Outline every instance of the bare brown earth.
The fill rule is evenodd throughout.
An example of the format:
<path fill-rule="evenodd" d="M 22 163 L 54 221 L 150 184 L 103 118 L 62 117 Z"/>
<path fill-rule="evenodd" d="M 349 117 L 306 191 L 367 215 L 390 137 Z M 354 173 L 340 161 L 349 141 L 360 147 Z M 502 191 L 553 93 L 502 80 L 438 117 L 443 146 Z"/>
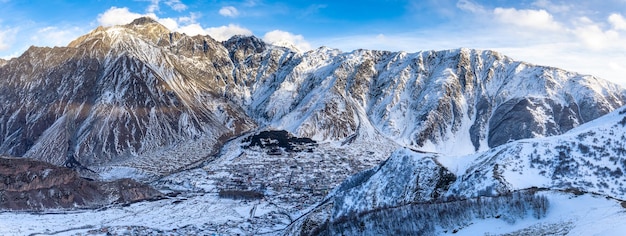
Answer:
<path fill-rule="evenodd" d="M 80 208 L 93 208 L 115 203 L 124 204 L 162 197 L 161 193 L 149 186 L 130 179 L 122 179 L 110 182 L 93 181 L 79 177 L 77 173 L 70 169 L 31 159 L 0 157 L 0 210 L 34 210 Z"/>

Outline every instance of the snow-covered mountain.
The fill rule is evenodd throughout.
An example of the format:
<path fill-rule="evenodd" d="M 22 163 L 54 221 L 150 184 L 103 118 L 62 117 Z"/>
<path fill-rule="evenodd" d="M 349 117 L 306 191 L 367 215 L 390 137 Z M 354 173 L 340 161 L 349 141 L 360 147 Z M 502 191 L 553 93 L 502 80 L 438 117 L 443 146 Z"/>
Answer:
<path fill-rule="evenodd" d="M 234 60 L 239 73 L 234 76 L 241 84 L 232 91 L 233 97 L 238 98 L 252 117 L 275 128 L 284 129 L 299 135 L 321 140 L 342 140 L 357 134 L 360 128 L 370 127 L 404 145 L 428 151 L 459 154 L 465 154 L 498 146 L 512 140 L 560 134 L 615 109 L 624 103 L 624 91 L 619 87 L 591 76 L 585 76 L 553 68 L 537 66 L 513 60 L 496 52 L 465 49 L 445 51 L 430 51 L 413 53 L 360 50 L 346 53 L 324 47 L 299 55 L 282 48 L 263 49 L 255 38 L 235 38 L 226 43 L 233 46 L 233 40 L 240 40 L 241 50 L 236 50 Z"/>
<path fill-rule="evenodd" d="M 269 45 L 254 37 L 235 36 L 222 44 L 206 36 L 189 36 L 172 32 L 149 18 L 141 18 L 128 25 L 97 29 L 61 48 L 31 48 L 18 58 L 9 61 L 1 67 L 0 152 L 10 155 L 32 157 L 45 156 L 45 161 L 57 164 L 78 164 L 90 167 L 111 163 L 149 171 L 167 166 L 161 173 L 168 173 L 203 159 L 217 149 L 200 148 L 164 162 L 167 150 L 218 145 L 229 138 L 250 130 L 258 125 L 287 130 L 299 136 L 317 140 L 344 141 L 358 137 L 369 137 L 379 133 L 405 146 L 444 153 L 464 154 L 495 147 L 513 140 L 559 134 L 609 112 L 622 105 L 626 99 L 623 90 L 614 84 L 593 77 L 515 61 L 496 52 L 465 49 L 413 53 L 361 50 L 345 53 L 324 47 L 304 53 L 295 52 L 287 48 Z"/>
<path fill-rule="evenodd" d="M 0 109 L 0 151 L 15 156 L 40 157 L 51 163 L 70 166 L 78 164 L 90 167 L 101 163 L 128 162 L 139 157 L 142 166 L 165 167 L 164 174 L 203 159 L 219 147 L 210 147 L 256 126 L 237 105 L 223 98 L 222 94 L 230 62 L 226 49 L 209 37 L 198 37 L 192 38 L 169 32 L 166 28 L 147 18 L 142 18 L 128 25 L 108 28 L 99 28 L 61 48 L 43 48 L 31 47 L 21 56 L 10 61 L 0 69 L 0 84 L 2 105 Z M 204 150 L 191 150 L 192 154 L 185 153 L 176 157 L 176 162 L 160 163 L 155 152 L 174 146 L 198 141 Z M 197 51 L 178 54 L 179 47 L 197 47 Z"/>
<path fill-rule="evenodd" d="M 189 36 L 171 31 L 149 18 L 140 18 L 127 25 L 98 28 L 63 47 L 47 48 L 31 47 L 20 57 L 0 62 L 0 154 L 31 158 L 73 168 L 83 177 L 104 180 L 135 178 L 169 195 L 163 200 L 91 211 L 74 211 L 38 217 L 44 224 L 34 227 L 28 224 L 35 216 L 27 214 L 0 213 L 0 234 L 35 234 L 43 232 L 112 232 L 122 234 L 222 234 L 374 234 L 388 232 L 391 223 L 380 218 L 396 220 L 398 216 L 415 217 L 419 211 L 436 225 L 407 225 L 396 232 L 482 233 L 480 225 L 501 217 L 510 228 L 496 233 L 530 230 L 546 233 L 555 228 L 576 233 L 578 220 L 569 217 L 566 224 L 559 224 L 555 214 L 565 213 L 566 204 L 590 202 L 585 211 L 570 214 L 577 217 L 586 212 L 598 217 L 610 215 L 611 223 L 623 215 L 614 202 L 623 198 L 623 147 L 623 114 L 616 112 L 594 121 L 626 104 L 626 90 L 596 77 L 520 62 L 490 50 L 460 49 L 411 53 L 368 50 L 345 52 L 324 47 L 306 52 L 269 44 L 253 36 L 237 36 L 220 43 L 207 36 Z M 585 200 L 561 201 L 573 193 L 584 195 Z M 608 206 L 611 211 L 594 211 L 598 206 Z M 2 222 L 11 222 L 12 227 L 3 227 Z M 537 225 L 547 219 L 545 227 Z"/>
<path fill-rule="evenodd" d="M 459 157 L 430 153 L 420 153 L 404 148 L 398 149 L 380 166 L 360 173 L 349 178 L 332 192 L 322 204 L 294 223 L 289 232 L 301 231 L 318 234 L 380 234 L 386 232 L 420 232 L 427 234 L 459 233 L 465 235 L 472 235 L 477 231 L 463 231 L 473 225 L 481 225 L 490 218 L 500 219 L 511 227 L 503 229 L 482 228 L 483 232 L 511 233 L 521 230 L 543 234 L 566 234 L 584 231 L 586 226 L 576 224 L 582 221 L 591 221 L 609 228 L 607 222 L 591 214 L 589 219 L 581 219 L 582 215 L 589 214 L 593 209 L 580 206 L 580 212 L 570 215 L 559 215 L 560 207 L 576 202 L 580 204 L 606 204 L 605 211 L 617 212 L 611 217 L 624 217 L 624 211 L 619 209 L 626 206 L 626 175 L 622 172 L 626 167 L 626 106 L 608 115 L 578 127 L 562 135 L 550 137 L 520 140 L 506 144 L 483 153 Z M 522 227 L 513 223 L 520 221 L 531 221 Z M 589 199 L 584 201 L 571 199 L 582 195 Z M 425 220 L 432 223 L 427 225 L 422 224 Z M 559 227 L 561 232 L 552 232 Z M 549 227 L 541 227 L 549 224 L 554 224 Z M 536 219 L 527 219 L 530 215 Z"/>

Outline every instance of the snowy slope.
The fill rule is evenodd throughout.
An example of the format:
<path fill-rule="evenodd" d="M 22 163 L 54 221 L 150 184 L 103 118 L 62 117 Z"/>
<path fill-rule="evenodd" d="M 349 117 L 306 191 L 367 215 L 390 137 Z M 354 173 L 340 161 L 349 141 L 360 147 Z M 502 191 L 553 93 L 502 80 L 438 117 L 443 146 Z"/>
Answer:
<path fill-rule="evenodd" d="M 626 199 L 626 177 L 623 172 L 626 168 L 626 119 L 626 108 L 621 108 L 615 112 L 572 130 L 564 135 L 539 139 L 523 140 L 505 145 L 475 157 L 472 165 L 464 171 L 457 173 L 464 180 L 455 184 L 451 189 L 451 193 L 468 196 L 475 195 L 480 192 L 495 193 L 532 187 L 556 189 L 570 189 L 574 191 L 591 192 L 620 199 Z"/>
<path fill-rule="evenodd" d="M 623 171 L 626 166 L 626 153 L 623 149 L 626 141 L 626 107 L 558 136 L 521 140 L 513 142 L 485 152 L 461 157 L 430 153 L 419 153 L 406 149 L 397 150 L 379 167 L 360 173 L 348 179 L 328 195 L 326 203 L 291 225 L 287 232 L 301 231 L 336 234 L 374 234 L 393 231 L 400 232 L 430 232 L 434 234 L 443 234 L 453 232 L 464 232 L 468 235 L 479 233 L 535 232 L 541 234 L 565 234 L 579 231 L 592 232 L 583 225 L 591 223 L 599 225 L 595 229 L 606 227 L 622 217 L 626 190 L 623 185 L 626 181 Z M 601 204 L 604 210 L 592 214 L 605 214 L 599 212 L 611 212 L 605 222 L 603 218 L 583 217 L 585 209 L 578 209 L 566 215 L 561 215 L 563 211 L 573 211 L 564 206 L 577 204 L 590 205 Z M 410 217 L 428 219 L 435 224 L 426 226 L 415 223 Z M 494 222 L 500 226 L 496 231 L 488 226 Z M 537 206 L 546 205 L 545 215 Z M 519 194 L 520 199 L 510 197 Z M 596 211 L 592 206 L 588 211 Z M 365 229 L 358 228 L 361 223 Z"/>

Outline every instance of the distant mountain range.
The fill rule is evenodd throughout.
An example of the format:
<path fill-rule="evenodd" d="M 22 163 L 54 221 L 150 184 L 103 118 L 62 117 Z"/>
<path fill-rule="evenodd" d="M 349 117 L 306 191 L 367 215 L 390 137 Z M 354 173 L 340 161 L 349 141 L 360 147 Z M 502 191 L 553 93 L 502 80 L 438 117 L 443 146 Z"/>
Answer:
<path fill-rule="evenodd" d="M 623 112 L 613 112 L 626 104 L 626 89 L 596 77 L 517 61 L 493 51 L 466 49 L 410 53 L 369 50 L 341 51 L 324 47 L 306 52 L 269 44 L 253 36 L 235 36 L 223 43 L 206 36 L 190 36 L 170 31 L 152 19 L 143 17 L 123 26 L 100 27 L 62 47 L 49 48 L 31 47 L 22 56 L 6 61 L 0 60 L 0 154 L 28 158 L 74 169 L 82 177 L 97 180 L 136 179 L 161 190 L 179 188 L 170 184 L 207 169 L 209 174 L 195 179 L 214 190 L 219 184 L 209 170 L 213 165 L 230 166 L 220 181 L 242 189 L 224 191 L 269 199 L 289 190 L 267 190 L 268 186 L 283 186 L 285 179 L 273 176 L 290 176 L 287 185 L 292 184 L 293 173 L 336 173 L 336 178 L 302 177 L 304 182 L 318 180 L 332 190 L 325 199 L 301 189 L 294 191 L 317 204 L 307 206 L 313 211 L 289 211 L 291 221 L 274 233 L 355 234 L 384 234 L 388 228 L 355 220 L 354 215 L 368 216 L 370 221 L 380 221 L 380 217 L 417 214 L 425 209 L 401 208 L 417 204 L 436 204 L 429 207 L 450 206 L 460 199 L 475 201 L 481 197 L 490 197 L 507 212 L 516 201 L 526 202 L 523 208 L 540 217 L 549 217 L 549 208 L 536 205 L 546 203 L 558 192 L 594 193 L 614 199 L 624 199 L 623 174 L 626 167 L 623 135 Z M 262 184 L 253 184 L 256 174 L 232 169 L 245 159 L 249 165 L 264 165 L 281 155 L 315 159 L 317 163 L 301 162 L 286 169 L 276 165 L 275 172 L 262 174 L 267 180 Z M 497 209 L 486 215 L 472 202 L 459 224 L 419 225 L 402 225 L 404 232 L 421 229 L 434 234 L 443 234 L 466 227 L 475 219 L 504 214 Z M 301 140 L 316 144 L 292 149 Z M 198 189 L 180 185 L 184 191 L 192 192 Z M 349 178 L 339 186 L 342 179 L 360 171 L 365 171 Z M 377 145 L 386 147 L 366 152 Z M 282 199 L 285 206 L 295 203 Z M 337 171 L 343 164 L 351 167 Z M 251 154 L 266 149 L 265 154 Z M 319 164 L 329 160 L 333 165 Z"/>

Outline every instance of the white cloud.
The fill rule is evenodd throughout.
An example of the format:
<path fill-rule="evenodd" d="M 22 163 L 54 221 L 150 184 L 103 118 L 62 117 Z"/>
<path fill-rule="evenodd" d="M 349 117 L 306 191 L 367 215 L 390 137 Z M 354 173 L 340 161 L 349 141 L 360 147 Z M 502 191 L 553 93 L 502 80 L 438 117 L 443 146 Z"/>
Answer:
<path fill-rule="evenodd" d="M 289 32 L 278 30 L 275 30 L 268 32 L 264 35 L 263 40 L 267 42 L 275 45 L 288 47 L 297 49 L 303 52 L 310 50 L 312 48 L 309 42 L 306 41 L 302 35 L 295 35 Z"/>
<path fill-rule="evenodd" d="M 11 46 L 13 43 L 15 39 L 15 36 L 17 32 L 17 29 L 11 28 L 7 29 L 0 29 L 0 51 L 3 51 L 11 48 Z"/>
<path fill-rule="evenodd" d="M 460 0 L 456 3 L 456 7 L 462 10 L 473 13 L 481 14 L 486 12 L 485 8 L 481 5 L 473 2 L 469 0 Z"/>
<path fill-rule="evenodd" d="M 232 24 L 227 25 L 229 26 L 212 27 L 205 30 L 207 34 L 218 41 L 225 41 L 232 37 L 232 36 L 239 35 L 245 35 L 247 36 L 252 35 L 252 31 L 249 30 L 238 25 Z"/>
<path fill-rule="evenodd" d="M 611 14 L 608 18 L 608 21 L 612 26 L 614 30 L 626 30 L 626 20 L 621 14 L 613 13 L 615 14 Z"/>
<path fill-rule="evenodd" d="M 624 40 L 620 39 L 620 36 L 618 32 L 614 30 L 603 30 L 600 24 L 594 22 L 588 18 L 583 17 L 578 19 L 578 26 L 572 30 L 573 34 L 580 39 L 582 43 L 591 49 L 596 50 L 600 50 L 618 47 L 626 42 L 619 42 Z M 626 46 L 622 46 L 624 50 L 626 50 Z"/>
<path fill-rule="evenodd" d="M 206 35 L 206 31 L 198 24 L 197 23 L 193 23 L 193 24 L 186 25 L 174 30 L 181 33 L 184 33 L 191 36 L 200 35 Z"/>
<path fill-rule="evenodd" d="M 159 11 L 159 0 L 147 0 L 151 2 L 151 4 L 147 7 L 146 11 L 149 13 L 154 13 Z"/>
<path fill-rule="evenodd" d="M 551 12 L 558 13 L 563 13 L 571 11 L 571 7 L 567 5 L 555 4 L 550 1 L 550 0 L 538 0 L 534 2 L 531 5 L 541 8 L 545 9 Z"/>
<path fill-rule="evenodd" d="M 191 12 L 189 16 L 187 16 L 179 17 L 178 20 L 180 23 L 190 23 L 188 24 L 196 23 L 196 20 L 202 16 L 200 15 L 202 14 L 198 13 Z"/>
<path fill-rule="evenodd" d="M 184 4 L 179 0 L 166 0 L 165 3 L 167 5 L 172 9 L 176 11 L 183 11 L 187 9 L 187 6 Z"/>
<path fill-rule="evenodd" d="M 231 6 L 227 6 L 223 7 L 219 10 L 219 14 L 226 17 L 237 17 L 239 14 L 238 10 L 235 7 Z"/>
<path fill-rule="evenodd" d="M 529 10 L 525 9 L 519 10 L 512 8 L 495 8 L 493 12 L 495 16 L 499 21 L 503 23 L 531 29 L 542 30 L 556 31 L 562 28 L 560 24 L 554 20 L 551 14 L 544 10 Z"/>
<path fill-rule="evenodd" d="M 178 23 L 175 19 L 169 18 L 159 18 L 161 19 L 156 19 L 157 21 L 158 22 L 167 28 L 173 31 L 174 30 L 179 28 L 179 24 Z"/>
<path fill-rule="evenodd" d="M 53 26 L 49 27 L 41 28 L 30 38 L 31 42 L 35 45 L 42 46 L 64 46 L 81 35 L 86 31 L 76 27 L 67 29 L 68 28 L 61 28 Z"/>
<path fill-rule="evenodd" d="M 100 15 L 99 13 L 97 20 L 100 25 L 105 26 L 122 25 L 130 23 L 135 19 L 144 16 L 149 16 L 155 19 L 157 19 L 156 15 L 152 14 L 142 14 L 130 12 L 128 8 L 124 7 L 122 8 L 112 7 Z"/>

